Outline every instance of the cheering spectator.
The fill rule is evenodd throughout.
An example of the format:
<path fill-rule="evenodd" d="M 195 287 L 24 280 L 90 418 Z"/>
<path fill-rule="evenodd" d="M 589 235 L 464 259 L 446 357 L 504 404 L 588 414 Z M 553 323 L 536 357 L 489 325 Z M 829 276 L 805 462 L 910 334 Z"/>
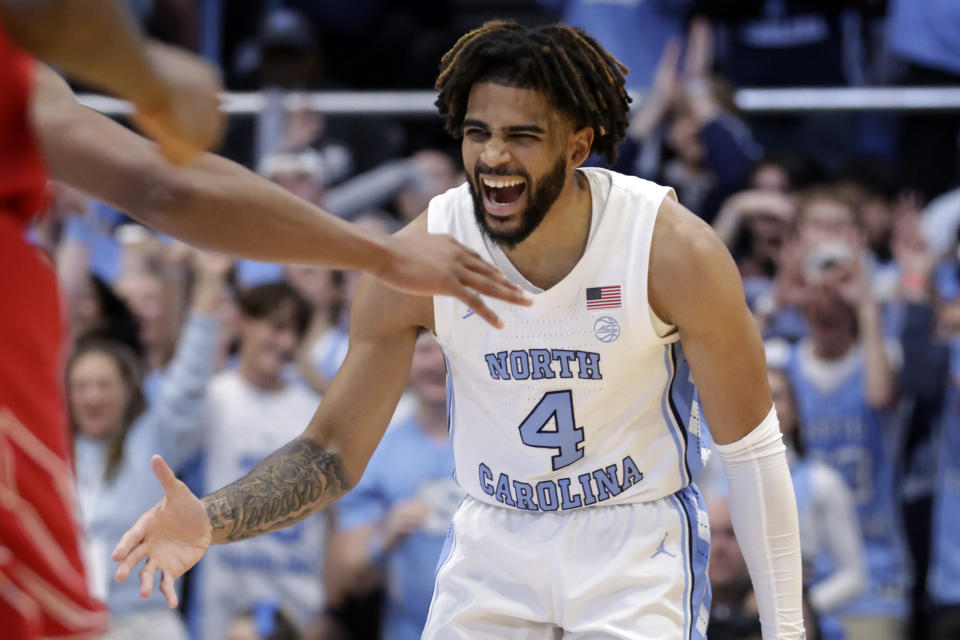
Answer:
<path fill-rule="evenodd" d="M 722 81 L 710 75 L 712 64 L 712 38 L 709 24 L 700 19 L 692 24 L 687 42 L 683 75 L 678 70 L 681 46 L 677 40 L 671 40 L 665 48 L 656 75 L 653 89 L 631 121 L 627 139 L 614 169 L 674 186 L 681 202 L 708 222 L 712 221 L 722 201 L 740 187 L 760 152 L 749 130 L 737 114 L 730 88 Z"/>
<path fill-rule="evenodd" d="M 897 395 L 895 346 L 884 343 L 878 306 L 872 298 L 865 250 L 853 226 L 852 213 L 841 208 L 837 202 L 822 202 L 819 208 L 800 213 L 801 236 L 780 276 L 793 283 L 792 294 L 804 315 L 810 334 L 793 347 L 768 348 L 768 362 L 787 371 L 795 393 L 803 443 L 811 458 L 821 460 L 839 472 L 853 494 L 864 539 L 869 576 L 863 595 L 836 612 L 843 620 L 849 640 L 871 640 L 902 637 L 907 616 L 909 583 L 905 545 L 894 497 L 898 434 Z"/>
<path fill-rule="evenodd" d="M 831 615 L 861 594 L 866 580 L 865 555 L 853 497 L 841 476 L 829 466 L 805 455 L 796 403 L 789 378 L 785 372 L 771 368 L 768 372 L 768 380 L 786 446 L 798 507 L 802 556 L 804 560 L 804 583 L 809 590 L 808 601 L 818 615 L 822 637 L 826 640 L 844 640 L 843 625 Z"/>
<path fill-rule="evenodd" d="M 708 571 L 713 595 L 707 637 L 711 640 L 759 640 L 761 636 L 760 623 L 756 600 L 745 562 L 735 536 L 727 498 L 718 495 L 709 497 L 706 502 L 711 531 L 711 547 Z"/>
<path fill-rule="evenodd" d="M 205 435 L 204 488 L 219 487 L 249 471 L 264 457 L 300 434 L 319 404 L 320 397 L 305 387 L 287 382 L 286 369 L 293 361 L 310 322 L 310 307 L 290 285 L 282 282 L 259 285 L 240 295 L 239 352 L 236 368 L 217 374 L 209 388 L 210 417 Z M 195 575 L 189 611 L 191 632 L 194 638 L 220 638 L 234 615 L 263 599 L 281 602 L 301 629 L 323 611 L 322 579 L 328 516 L 324 513 L 278 532 L 226 546 L 211 548 Z"/>
<path fill-rule="evenodd" d="M 293 623 L 280 607 L 274 601 L 261 601 L 239 614 L 230 622 L 223 640 L 298 640 L 302 637 Z"/>
<path fill-rule="evenodd" d="M 106 600 L 114 620 L 106 638 L 113 640 L 177 639 L 187 637 L 178 615 L 168 609 L 158 591 L 149 600 L 140 599 L 136 585 L 109 581 L 111 548 L 140 513 L 162 497 L 146 462 L 152 454 L 161 453 L 176 470 L 199 448 L 206 386 L 214 371 L 218 321 L 214 310 L 224 271 L 218 264 L 226 259 L 213 255 L 201 261 L 191 312 L 156 401 L 148 407 L 140 384 L 142 363 L 128 346 L 111 338 L 94 334 L 82 339 L 73 350 L 66 369 L 70 422 L 75 435 L 75 450 L 81 513 L 88 540 L 87 561 L 94 592 Z"/>

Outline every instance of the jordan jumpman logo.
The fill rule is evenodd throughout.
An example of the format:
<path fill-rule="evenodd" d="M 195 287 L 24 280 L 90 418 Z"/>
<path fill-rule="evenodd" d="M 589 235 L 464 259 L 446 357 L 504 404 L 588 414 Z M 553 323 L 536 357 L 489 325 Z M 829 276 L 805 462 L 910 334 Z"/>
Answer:
<path fill-rule="evenodd" d="M 665 550 L 665 542 L 669 534 L 670 533 L 666 533 L 660 543 L 657 550 L 650 558 L 652 559 L 656 557 L 661 554 L 674 558 L 676 557 L 676 555 Z"/>

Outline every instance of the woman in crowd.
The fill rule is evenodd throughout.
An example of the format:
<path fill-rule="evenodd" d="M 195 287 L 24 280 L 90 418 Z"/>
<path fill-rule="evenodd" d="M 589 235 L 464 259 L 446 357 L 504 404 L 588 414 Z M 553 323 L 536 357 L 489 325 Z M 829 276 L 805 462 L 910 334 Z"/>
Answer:
<path fill-rule="evenodd" d="M 75 451 L 81 514 L 88 540 L 87 565 L 95 594 L 106 600 L 114 621 L 105 638 L 112 640 L 186 639 L 186 633 L 177 613 L 169 610 L 161 596 L 141 600 L 134 584 L 112 582 L 110 551 L 129 524 L 161 497 L 147 461 L 155 452 L 165 456 L 175 467 L 188 459 L 198 448 L 206 386 L 214 372 L 219 320 L 215 313 L 230 260 L 209 255 L 196 261 L 197 278 L 192 303 L 192 308 L 156 401 L 148 406 L 142 388 L 143 361 L 128 346 L 109 335 L 94 333 L 80 339 L 68 360 L 66 372 L 70 421 L 75 437 Z"/>

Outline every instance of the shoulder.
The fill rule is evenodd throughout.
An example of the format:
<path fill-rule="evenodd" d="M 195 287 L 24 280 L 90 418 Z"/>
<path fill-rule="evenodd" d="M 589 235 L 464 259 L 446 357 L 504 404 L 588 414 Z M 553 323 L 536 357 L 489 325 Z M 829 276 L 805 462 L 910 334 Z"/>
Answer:
<path fill-rule="evenodd" d="M 425 219 L 424 229 L 432 233 L 451 233 L 458 223 L 460 217 L 459 213 L 472 207 L 472 198 L 468 182 L 462 184 L 432 198 L 424 215 Z"/>
<path fill-rule="evenodd" d="M 721 312 L 729 302 L 744 301 L 743 287 L 735 263 L 724 245 L 711 227 L 672 198 L 666 197 L 660 204 L 653 233 L 650 260 L 650 280 L 651 302 L 662 319 L 681 326 L 685 309 Z"/>

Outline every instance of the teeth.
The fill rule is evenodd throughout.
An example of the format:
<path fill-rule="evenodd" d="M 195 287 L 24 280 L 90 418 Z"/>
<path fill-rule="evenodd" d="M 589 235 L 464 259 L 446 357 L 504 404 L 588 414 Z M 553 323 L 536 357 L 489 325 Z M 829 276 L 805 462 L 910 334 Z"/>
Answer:
<path fill-rule="evenodd" d="M 516 186 L 524 183 L 524 179 L 520 178 L 498 179 L 500 180 L 484 177 L 482 180 L 484 185 L 491 188 L 502 188 Z"/>

